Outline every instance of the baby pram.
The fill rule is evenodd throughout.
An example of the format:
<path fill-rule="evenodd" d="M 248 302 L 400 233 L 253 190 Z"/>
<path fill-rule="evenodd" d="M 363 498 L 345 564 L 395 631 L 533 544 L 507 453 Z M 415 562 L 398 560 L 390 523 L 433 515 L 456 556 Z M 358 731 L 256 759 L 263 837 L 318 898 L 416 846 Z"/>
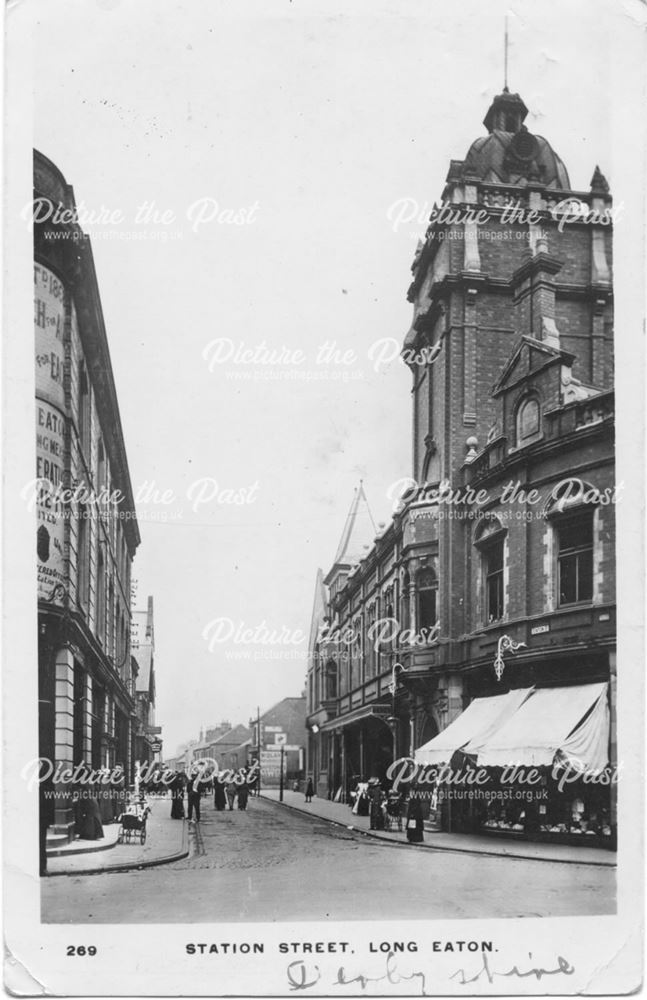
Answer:
<path fill-rule="evenodd" d="M 120 826 L 117 843 L 132 843 L 138 840 L 143 845 L 146 840 L 146 826 L 147 818 L 151 810 L 143 798 L 132 799 L 126 809 L 119 818 Z"/>

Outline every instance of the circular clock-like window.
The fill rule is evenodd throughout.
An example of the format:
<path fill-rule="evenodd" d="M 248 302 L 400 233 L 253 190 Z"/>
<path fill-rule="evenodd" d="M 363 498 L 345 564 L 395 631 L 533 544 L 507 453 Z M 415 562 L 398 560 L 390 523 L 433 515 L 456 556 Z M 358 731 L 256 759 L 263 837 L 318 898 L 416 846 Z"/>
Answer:
<path fill-rule="evenodd" d="M 524 127 L 519 132 L 515 134 L 511 142 L 512 151 L 517 158 L 523 160 L 530 160 L 536 155 L 538 148 L 538 143 L 536 137 L 528 132 Z"/>

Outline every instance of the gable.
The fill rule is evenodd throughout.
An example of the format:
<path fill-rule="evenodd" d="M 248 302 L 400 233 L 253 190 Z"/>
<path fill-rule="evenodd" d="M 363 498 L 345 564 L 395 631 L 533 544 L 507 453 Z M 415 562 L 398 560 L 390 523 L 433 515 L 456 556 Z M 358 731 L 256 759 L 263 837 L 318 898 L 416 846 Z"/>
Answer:
<path fill-rule="evenodd" d="M 492 395 L 496 397 L 512 389 L 539 372 L 553 365 L 572 365 L 573 356 L 564 351 L 553 348 L 540 341 L 524 335 L 514 349 L 498 381 L 493 388 Z"/>

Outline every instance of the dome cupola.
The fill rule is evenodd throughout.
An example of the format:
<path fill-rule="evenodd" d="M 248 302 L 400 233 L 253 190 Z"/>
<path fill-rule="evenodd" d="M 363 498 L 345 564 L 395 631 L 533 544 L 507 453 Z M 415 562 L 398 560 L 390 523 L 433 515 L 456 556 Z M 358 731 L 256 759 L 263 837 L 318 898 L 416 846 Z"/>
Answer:
<path fill-rule="evenodd" d="M 495 96 L 483 121 L 489 134 L 475 140 L 470 147 L 464 161 L 453 161 L 453 176 L 448 176 L 448 182 L 459 179 L 517 186 L 526 186 L 529 182 L 559 190 L 570 190 L 570 181 L 566 167 L 545 138 L 531 133 L 524 123 L 528 113 L 528 109 L 519 94 L 511 93 L 505 87 L 503 92 Z"/>
<path fill-rule="evenodd" d="M 519 94 L 511 94 L 506 86 L 503 92 L 495 97 L 483 121 L 489 133 L 496 131 L 515 133 L 520 130 L 528 113 L 528 109 Z"/>

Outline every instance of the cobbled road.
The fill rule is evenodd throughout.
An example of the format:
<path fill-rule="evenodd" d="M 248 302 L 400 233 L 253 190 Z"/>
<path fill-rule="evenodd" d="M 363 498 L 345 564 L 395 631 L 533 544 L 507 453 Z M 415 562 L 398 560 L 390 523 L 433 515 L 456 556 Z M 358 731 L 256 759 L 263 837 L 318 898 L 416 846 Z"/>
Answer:
<path fill-rule="evenodd" d="M 191 839 L 191 854 L 187 859 L 157 868 L 101 875 L 55 877 L 42 879 L 42 921 L 48 923 L 174 923 L 330 919 L 374 919 L 379 915 L 389 919 L 574 916 L 615 913 L 615 871 L 608 868 L 426 850 L 407 845 L 390 846 L 260 798 L 250 798 L 248 811 L 215 812 L 211 800 L 203 800 L 202 819 Z"/>

